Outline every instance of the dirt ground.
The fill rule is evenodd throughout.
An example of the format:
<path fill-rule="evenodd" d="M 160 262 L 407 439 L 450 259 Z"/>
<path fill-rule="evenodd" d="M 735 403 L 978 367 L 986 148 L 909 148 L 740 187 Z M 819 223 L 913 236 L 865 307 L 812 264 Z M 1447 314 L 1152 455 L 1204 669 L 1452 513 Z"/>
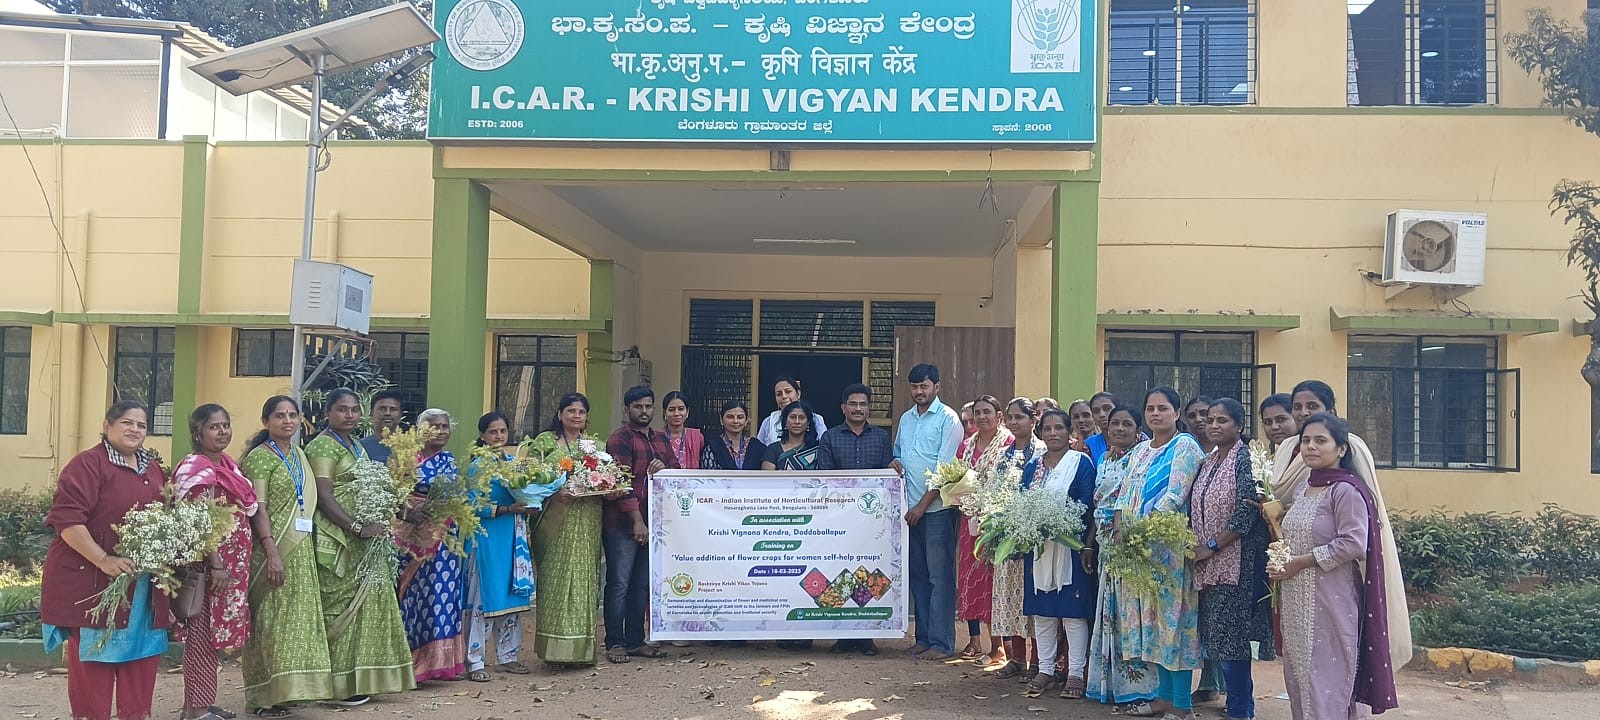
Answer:
<path fill-rule="evenodd" d="M 532 676 L 495 675 L 490 683 L 436 682 L 404 695 L 383 697 L 351 711 L 307 706 L 292 717 L 308 720 L 378 720 L 392 717 L 461 720 L 530 720 L 537 718 L 603 720 L 755 718 L 759 720 L 962 720 L 978 718 L 1112 718 L 1110 708 L 1089 702 L 1061 700 L 1052 693 L 1034 700 L 1021 697 L 1022 684 L 996 679 L 969 665 L 916 663 L 905 652 L 909 642 L 880 642 L 881 656 L 830 655 L 823 641 L 814 650 L 802 652 L 779 650 L 764 642 L 741 648 L 712 647 L 666 648 L 672 657 L 613 665 L 602 662 L 593 669 L 557 672 L 535 664 Z M 1400 677 L 1401 708 L 1383 717 L 1492 720 L 1594 717 L 1600 688 L 1562 689 L 1518 685 L 1452 686 L 1453 678 L 1407 672 Z M 69 717 L 64 675 L 22 670 L 0 678 L 0 720 L 62 720 Z M 1289 720 L 1289 702 L 1276 698 L 1283 690 L 1281 668 L 1275 663 L 1259 663 L 1255 673 L 1259 720 Z M 170 670 L 159 677 L 156 698 L 157 719 L 176 718 L 182 697 L 181 676 Z M 237 711 L 242 709 L 241 672 L 235 663 L 223 668 L 221 705 Z M 1197 707 L 1200 717 L 1216 719 L 1224 715 L 1220 704 Z"/>

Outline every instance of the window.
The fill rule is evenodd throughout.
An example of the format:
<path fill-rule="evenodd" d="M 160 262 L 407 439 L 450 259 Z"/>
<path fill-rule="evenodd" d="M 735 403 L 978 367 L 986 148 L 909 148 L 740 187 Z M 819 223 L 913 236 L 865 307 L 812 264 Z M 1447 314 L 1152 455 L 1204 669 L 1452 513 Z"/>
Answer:
<path fill-rule="evenodd" d="M 1169 331 L 1106 331 L 1105 388 L 1122 402 L 1138 406 L 1149 389 L 1160 386 L 1171 386 L 1184 400 L 1201 395 L 1217 398 L 1232 397 L 1253 410 L 1256 399 L 1256 376 L 1259 369 L 1255 363 L 1255 337 L 1253 333 Z M 1247 419 L 1247 425 L 1253 427 L 1253 412 Z"/>
<path fill-rule="evenodd" d="M 553 417 L 557 403 L 563 394 L 574 391 L 577 386 L 577 341 L 574 337 L 551 336 L 498 336 L 496 340 L 496 409 L 509 417 L 511 436 L 514 440 L 524 435 L 537 435 Z"/>
<path fill-rule="evenodd" d="M 0 434 L 26 434 L 31 353 L 31 327 L 5 327 L 0 329 Z"/>
<path fill-rule="evenodd" d="M 1496 59 L 1497 47 L 1496 0 L 1347 0 L 1348 23 L 1347 83 L 1348 105 L 1357 106 L 1452 104 L 1491 104 L 1497 101 Z"/>
<path fill-rule="evenodd" d="M 291 375 L 293 359 L 292 345 L 293 331 L 277 329 L 238 329 L 235 334 L 235 377 L 287 377 Z"/>
<path fill-rule="evenodd" d="M 1518 463 L 1504 461 L 1516 433 L 1519 399 L 1517 370 L 1498 370 L 1496 338 L 1388 336 L 1352 336 L 1348 344 L 1348 414 L 1352 430 L 1366 441 L 1380 467 L 1408 468 L 1509 469 Z M 1502 430 L 1511 430 L 1512 437 L 1504 437 Z"/>
<path fill-rule="evenodd" d="M 1110 0 L 1109 16 L 1108 103 L 1128 105 L 1171 104 L 1245 104 L 1253 102 L 1255 17 L 1253 0 Z"/>
<path fill-rule="evenodd" d="M 379 368 L 385 379 L 402 395 L 405 409 L 414 416 L 427 407 L 428 363 L 429 334 L 425 333 L 376 332 L 368 335 L 373 342 L 372 360 Z"/>
<path fill-rule="evenodd" d="M 67 137 L 156 138 L 160 135 L 162 107 L 163 39 L 151 35 L 95 32 L 77 32 L 9 25 L 0 30 L 0 84 L 7 89 L 7 103 L 21 129 L 56 127 Z"/>
<path fill-rule="evenodd" d="M 116 401 L 133 400 L 142 402 L 151 408 L 150 435 L 171 436 L 173 426 L 173 381 L 175 328 L 119 327 L 114 330 L 115 362 L 113 377 Z"/>

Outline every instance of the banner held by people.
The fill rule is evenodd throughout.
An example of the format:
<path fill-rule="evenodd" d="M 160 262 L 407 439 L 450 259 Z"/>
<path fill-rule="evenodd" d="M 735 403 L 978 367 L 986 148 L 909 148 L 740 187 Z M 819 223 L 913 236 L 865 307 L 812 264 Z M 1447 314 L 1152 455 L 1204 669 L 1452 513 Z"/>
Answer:
<path fill-rule="evenodd" d="M 653 641 L 791 639 L 902 638 L 908 630 L 905 559 L 908 538 L 901 478 L 891 471 L 777 472 L 732 472 L 668 470 L 650 476 L 650 568 L 651 572 L 650 637 Z"/>

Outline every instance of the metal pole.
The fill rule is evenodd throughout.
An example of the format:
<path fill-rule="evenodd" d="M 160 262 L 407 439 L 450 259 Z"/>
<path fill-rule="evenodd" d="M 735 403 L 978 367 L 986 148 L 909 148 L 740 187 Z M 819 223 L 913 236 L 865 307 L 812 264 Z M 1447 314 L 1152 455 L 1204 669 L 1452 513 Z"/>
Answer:
<path fill-rule="evenodd" d="M 304 208 L 301 259 L 311 260 L 313 242 L 317 177 L 321 149 L 325 139 L 323 130 L 322 111 L 323 80 L 325 69 L 325 55 L 317 53 L 314 60 L 314 73 L 312 79 L 312 106 L 308 139 L 306 186 Z M 291 380 L 290 394 L 303 411 L 303 391 L 306 335 L 303 327 L 297 323 L 293 327 L 292 347 Z M 299 435 L 298 429 L 295 437 L 298 443 Z"/>

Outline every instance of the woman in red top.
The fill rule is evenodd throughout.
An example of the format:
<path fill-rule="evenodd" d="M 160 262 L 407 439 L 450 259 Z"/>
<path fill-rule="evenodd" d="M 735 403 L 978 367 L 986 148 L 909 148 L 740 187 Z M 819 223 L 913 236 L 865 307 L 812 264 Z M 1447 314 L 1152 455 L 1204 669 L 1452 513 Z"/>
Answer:
<path fill-rule="evenodd" d="M 112 700 L 115 695 L 117 716 L 123 720 L 145 720 L 151 716 L 152 696 L 161 653 L 167 648 L 165 630 L 171 623 L 167 596 L 152 589 L 148 578 L 134 584 L 129 603 L 114 617 L 95 621 L 88 613 L 111 578 L 135 571 L 131 560 L 110 554 L 120 539 L 114 527 L 135 507 L 161 500 L 166 479 L 155 454 L 143 448 L 150 418 L 146 405 L 128 400 L 112 406 L 105 416 L 102 443 L 78 454 L 62 469 L 47 524 L 58 533 L 47 553 L 42 582 L 41 616 L 49 651 L 54 642 L 65 642 L 68 668 L 68 695 L 73 718 L 107 720 L 112 716 Z M 105 642 L 98 642 L 109 627 L 115 630 Z"/>

